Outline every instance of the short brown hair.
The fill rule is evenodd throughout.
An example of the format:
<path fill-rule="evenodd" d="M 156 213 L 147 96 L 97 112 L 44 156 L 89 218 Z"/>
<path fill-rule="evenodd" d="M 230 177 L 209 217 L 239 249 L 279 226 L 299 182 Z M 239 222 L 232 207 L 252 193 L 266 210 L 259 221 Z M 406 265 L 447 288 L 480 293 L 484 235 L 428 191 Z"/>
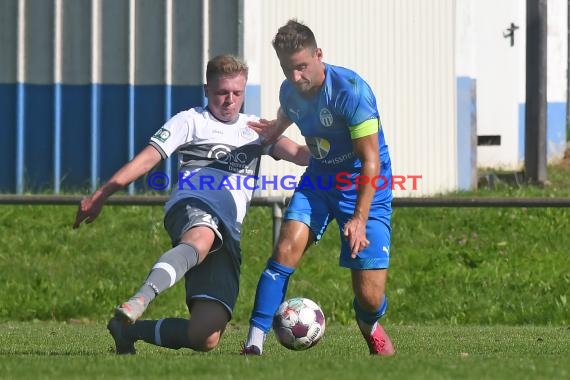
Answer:
<path fill-rule="evenodd" d="M 209 60 L 207 65 L 206 74 L 206 79 L 208 82 L 213 80 L 219 76 L 231 76 L 240 74 L 244 75 L 247 80 L 248 76 L 248 71 L 249 69 L 246 63 L 239 58 L 230 54 L 222 54 L 224 55 L 219 55 Z"/>
<path fill-rule="evenodd" d="M 293 53 L 308 47 L 314 51 L 317 47 L 316 39 L 313 33 L 309 27 L 300 22 L 295 19 L 290 19 L 284 26 L 280 27 L 272 42 L 273 47 L 278 55 L 285 53 Z"/>

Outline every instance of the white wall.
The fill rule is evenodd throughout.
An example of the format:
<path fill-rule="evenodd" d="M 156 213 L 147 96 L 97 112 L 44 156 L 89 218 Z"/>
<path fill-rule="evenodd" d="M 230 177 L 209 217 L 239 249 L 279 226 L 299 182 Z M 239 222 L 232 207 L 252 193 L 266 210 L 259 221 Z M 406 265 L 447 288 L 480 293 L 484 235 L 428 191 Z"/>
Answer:
<path fill-rule="evenodd" d="M 294 17 L 311 27 L 324 54 L 324 60 L 329 63 L 348 67 L 356 71 L 371 84 L 376 94 L 383 126 L 392 156 L 394 175 L 422 175 L 417 191 L 411 190 L 411 184 L 405 191 L 395 190 L 395 196 L 420 196 L 455 190 L 457 185 L 455 62 L 454 46 L 455 0 L 424 1 L 410 0 L 364 0 L 351 2 L 348 9 L 346 0 L 294 0 L 282 1 L 268 0 L 261 3 L 262 36 L 261 61 L 261 103 L 262 117 L 273 118 L 277 109 L 279 85 L 284 78 L 270 43 L 278 28 Z M 267 159 L 262 163 L 262 175 L 281 175 L 302 172 L 297 167 Z M 296 128 L 291 127 L 288 133 L 296 139 L 300 138 Z M 282 193 L 269 191 L 262 195 L 277 195 Z"/>
<path fill-rule="evenodd" d="M 473 2 L 472 24 L 474 36 L 476 92 L 477 92 L 477 135 L 482 136 L 499 135 L 501 140 L 499 145 L 479 146 L 477 152 L 478 167 L 501 167 L 509 169 L 516 169 L 519 164 L 518 158 L 519 150 L 519 108 L 518 95 L 522 86 L 524 92 L 524 82 L 520 83 L 520 74 L 524 72 L 524 60 L 520 61 L 520 55 L 525 53 L 524 1 L 516 0 L 503 0 L 499 2 L 492 0 L 481 0 Z M 504 37 L 512 22 L 519 28 L 514 33 L 514 46 L 510 45 L 510 38 Z"/>
<path fill-rule="evenodd" d="M 547 49 L 548 59 L 548 81 L 547 96 L 549 102 L 566 102 L 566 89 L 567 51 L 567 35 L 568 31 L 567 20 L 567 0 L 549 0 L 547 13 L 548 23 Z"/>
<path fill-rule="evenodd" d="M 501 145 L 493 146 L 478 146 L 477 151 L 477 164 L 479 168 L 495 168 L 511 170 L 521 170 L 524 166 L 524 144 L 526 89 L 526 0 L 457 0 L 457 76 L 466 76 L 474 80 L 476 91 L 476 122 L 478 135 L 501 135 Z M 566 126 L 567 24 L 567 0 L 548 0 L 547 5 L 548 11 L 547 62 L 547 84 L 548 118 L 547 133 L 549 162 L 562 157 L 566 144 Z M 514 46 L 510 46 L 510 40 L 503 37 L 512 22 L 519 27 L 515 32 Z"/>
<path fill-rule="evenodd" d="M 547 4 L 548 9 L 547 13 L 548 23 L 547 50 L 548 57 L 547 76 L 548 125 L 547 141 L 548 157 L 550 161 L 555 161 L 563 158 L 566 147 L 566 123 L 567 119 L 566 110 L 567 95 L 568 55 L 567 47 L 568 29 L 568 4 L 567 0 L 549 0 Z"/>

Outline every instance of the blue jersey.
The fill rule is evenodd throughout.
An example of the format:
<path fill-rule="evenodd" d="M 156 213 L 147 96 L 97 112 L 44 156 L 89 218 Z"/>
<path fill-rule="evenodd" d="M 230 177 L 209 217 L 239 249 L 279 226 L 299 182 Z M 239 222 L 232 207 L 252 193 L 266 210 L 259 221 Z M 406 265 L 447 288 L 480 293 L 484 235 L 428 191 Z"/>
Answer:
<path fill-rule="evenodd" d="M 371 88 L 359 75 L 351 70 L 337 66 L 325 64 L 325 79 L 319 93 L 310 98 L 303 97 L 287 79 L 282 83 L 280 91 L 280 102 L 282 110 L 290 120 L 297 124 L 311 151 L 312 157 L 306 173 L 311 176 L 335 176 L 339 173 L 346 173 L 352 178 L 360 174 L 361 162 L 354 152 L 350 132 L 350 128 L 354 127 L 365 121 L 372 119 L 378 119 L 378 139 L 381 168 L 380 175 L 382 179 L 376 182 L 379 189 L 376 193 L 375 201 L 387 201 L 392 199 L 391 184 L 391 167 L 390 158 L 381 125 L 375 97 Z"/>

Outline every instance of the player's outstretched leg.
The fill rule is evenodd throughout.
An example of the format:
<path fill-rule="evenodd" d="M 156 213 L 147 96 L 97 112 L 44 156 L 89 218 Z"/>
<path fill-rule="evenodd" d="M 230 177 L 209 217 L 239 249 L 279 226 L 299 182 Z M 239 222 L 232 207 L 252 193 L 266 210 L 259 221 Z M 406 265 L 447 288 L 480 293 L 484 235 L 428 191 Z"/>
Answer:
<path fill-rule="evenodd" d="M 142 316 L 147 307 L 144 296 L 140 295 L 132 298 L 122 304 L 115 309 L 115 317 L 121 320 L 126 323 L 132 324 Z"/>
<path fill-rule="evenodd" d="M 136 354 L 136 350 L 134 346 L 134 341 L 130 339 L 125 335 L 124 330 L 125 326 L 122 321 L 118 318 L 114 317 L 108 322 L 107 327 L 115 342 L 115 352 L 118 354 Z"/>
<path fill-rule="evenodd" d="M 109 321 L 108 328 L 115 341 L 117 354 L 135 354 L 134 342 L 141 341 L 157 346 L 173 349 L 189 348 L 196 351 L 205 352 L 213 350 L 218 344 L 231 316 L 226 306 L 219 302 L 208 299 L 195 299 L 191 305 L 191 319 L 177 318 L 164 318 L 157 320 L 139 320 L 132 324 L 125 324 L 115 317 Z"/>
<path fill-rule="evenodd" d="M 154 265 L 144 283 L 135 295 L 115 309 L 115 316 L 126 322 L 131 324 L 140 318 L 150 303 L 156 296 L 172 286 L 183 278 L 187 271 L 198 264 L 199 260 L 198 250 L 191 244 L 183 242 L 163 254 Z"/>

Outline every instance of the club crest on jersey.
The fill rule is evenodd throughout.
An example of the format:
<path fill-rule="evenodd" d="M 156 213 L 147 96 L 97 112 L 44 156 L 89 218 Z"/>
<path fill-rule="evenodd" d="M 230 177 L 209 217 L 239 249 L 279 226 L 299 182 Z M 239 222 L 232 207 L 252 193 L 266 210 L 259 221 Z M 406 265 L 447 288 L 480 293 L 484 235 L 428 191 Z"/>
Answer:
<path fill-rule="evenodd" d="M 164 143 L 165 142 L 167 141 L 171 134 L 170 131 L 164 128 L 160 128 L 154 135 L 153 138 L 154 138 Z"/>
<path fill-rule="evenodd" d="M 321 124 L 325 127 L 330 127 L 333 123 L 334 120 L 331 112 L 326 108 L 322 108 L 320 111 L 319 116 Z"/>
<path fill-rule="evenodd" d="M 244 127 L 246 128 L 241 129 L 240 133 L 243 139 L 250 140 L 256 137 L 254 131 L 248 127 Z"/>

